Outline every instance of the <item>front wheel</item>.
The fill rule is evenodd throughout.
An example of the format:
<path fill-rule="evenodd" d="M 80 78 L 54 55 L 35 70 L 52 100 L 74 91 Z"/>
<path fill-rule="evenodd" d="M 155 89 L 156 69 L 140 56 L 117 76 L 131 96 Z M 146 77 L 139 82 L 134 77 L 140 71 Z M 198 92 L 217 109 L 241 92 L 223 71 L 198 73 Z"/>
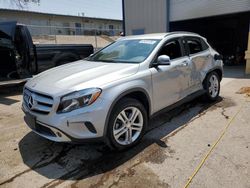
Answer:
<path fill-rule="evenodd" d="M 213 101 L 217 100 L 218 97 L 220 92 L 220 82 L 218 74 L 216 72 L 213 72 L 209 73 L 205 80 L 204 85 L 204 89 L 206 90 L 206 94 L 205 95 L 206 99 L 211 100 L 209 101 Z"/>
<path fill-rule="evenodd" d="M 108 134 L 109 140 L 111 144 L 115 149 L 122 150 L 126 149 L 133 146 L 134 145 L 139 142 L 143 135 L 148 122 L 147 113 L 144 106 L 137 100 L 135 99 L 129 98 L 125 98 L 123 99 L 117 103 L 112 111 L 108 127 Z"/>

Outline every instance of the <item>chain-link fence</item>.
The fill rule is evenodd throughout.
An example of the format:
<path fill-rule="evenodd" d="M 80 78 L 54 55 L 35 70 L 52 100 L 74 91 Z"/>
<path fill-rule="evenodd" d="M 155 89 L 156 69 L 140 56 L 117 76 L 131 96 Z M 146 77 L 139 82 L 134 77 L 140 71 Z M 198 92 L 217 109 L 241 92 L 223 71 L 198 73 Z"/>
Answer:
<path fill-rule="evenodd" d="M 32 36 L 33 42 L 36 44 L 92 44 L 96 50 L 104 47 L 106 46 L 117 39 L 120 35 L 121 34 L 121 30 L 113 29 L 99 29 L 95 28 L 73 27 L 51 26 L 49 26 L 27 25 L 28 28 Z"/>

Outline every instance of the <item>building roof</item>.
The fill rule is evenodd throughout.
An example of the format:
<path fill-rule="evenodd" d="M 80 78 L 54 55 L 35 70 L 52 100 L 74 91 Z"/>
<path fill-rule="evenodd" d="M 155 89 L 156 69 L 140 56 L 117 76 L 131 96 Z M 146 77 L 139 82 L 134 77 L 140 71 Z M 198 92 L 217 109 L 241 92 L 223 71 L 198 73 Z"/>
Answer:
<path fill-rule="evenodd" d="M 66 15 L 66 17 L 79 18 L 93 19 L 102 20 L 108 20 L 113 21 L 122 22 L 122 20 L 116 19 L 102 18 L 92 17 L 80 16 L 68 15 L 58 14 L 48 13 L 38 12 L 32 11 L 22 10 L 10 9 L 0 8 L 0 11 L 13 12 L 18 12 L 25 13 L 29 14 L 27 13 L 37 14 L 51 16 L 65 17 Z"/>

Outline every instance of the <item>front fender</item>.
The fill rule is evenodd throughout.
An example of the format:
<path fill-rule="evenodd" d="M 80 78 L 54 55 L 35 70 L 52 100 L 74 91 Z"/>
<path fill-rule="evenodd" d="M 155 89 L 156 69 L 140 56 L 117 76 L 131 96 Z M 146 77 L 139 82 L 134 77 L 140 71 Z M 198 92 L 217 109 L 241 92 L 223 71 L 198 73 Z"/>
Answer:
<path fill-rule="evenodd" d="M 111 101 L 110 102 L 110 105 L 108 109 L 109 109 L 106 117 L 104 129 L 104 133 L 102 134 L 106 135 L 107 133 L 108 122 L 111 114 L 112 110 L 119 100 L 126 96 L 127 95 L 134 92 L 140 92 L 144 93 L 147 98 L 149 106 L 149 115 L 151 114 L 152 106 L 152 99 L 150 87 L 148 86 L 147 82 L 146 82 L 142 80 L 131 80 L 131 81 L 123 83 L 124 84 L 119 84 L 116 86 L 110 87 L 110 89 L 105 90 L 104 93 L 108 93 L 102 96 L 102 99 Z"/>

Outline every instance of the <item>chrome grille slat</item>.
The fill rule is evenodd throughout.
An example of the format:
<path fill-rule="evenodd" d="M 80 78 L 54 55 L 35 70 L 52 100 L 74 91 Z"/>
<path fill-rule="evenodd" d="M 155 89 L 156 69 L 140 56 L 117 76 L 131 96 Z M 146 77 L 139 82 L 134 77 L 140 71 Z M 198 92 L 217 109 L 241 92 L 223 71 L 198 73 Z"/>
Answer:
<path fill-rule="evenodd" d="M 51 109 L 51 107 L 44 106 L 37 104 L 36 108 L 35 109 L 35 110 L 44 112 L 48 112 L 49 113 Z"/>
<path fill-rule="evenodd" d="M 43 103 L 51 105 L 53 105 L 53 100 L 42 96 L 37 94 L 35 94 L 35 100 L 40 102 Z"/>
<path fill-rule="evenodd" d="M 54 102 L 52 97 L 50 96 L 49 96 L 35 92 L 28 90 L 30 89 L 25 88 L 24 91 L 23 96 L 23 100 L 26 106 L 32 111 L 38 113 L 45 114 L 49 114 L 52 109 L 53 103 Z M 32 106 L 29 102 L 31 96 L 32 100 Z"/>

